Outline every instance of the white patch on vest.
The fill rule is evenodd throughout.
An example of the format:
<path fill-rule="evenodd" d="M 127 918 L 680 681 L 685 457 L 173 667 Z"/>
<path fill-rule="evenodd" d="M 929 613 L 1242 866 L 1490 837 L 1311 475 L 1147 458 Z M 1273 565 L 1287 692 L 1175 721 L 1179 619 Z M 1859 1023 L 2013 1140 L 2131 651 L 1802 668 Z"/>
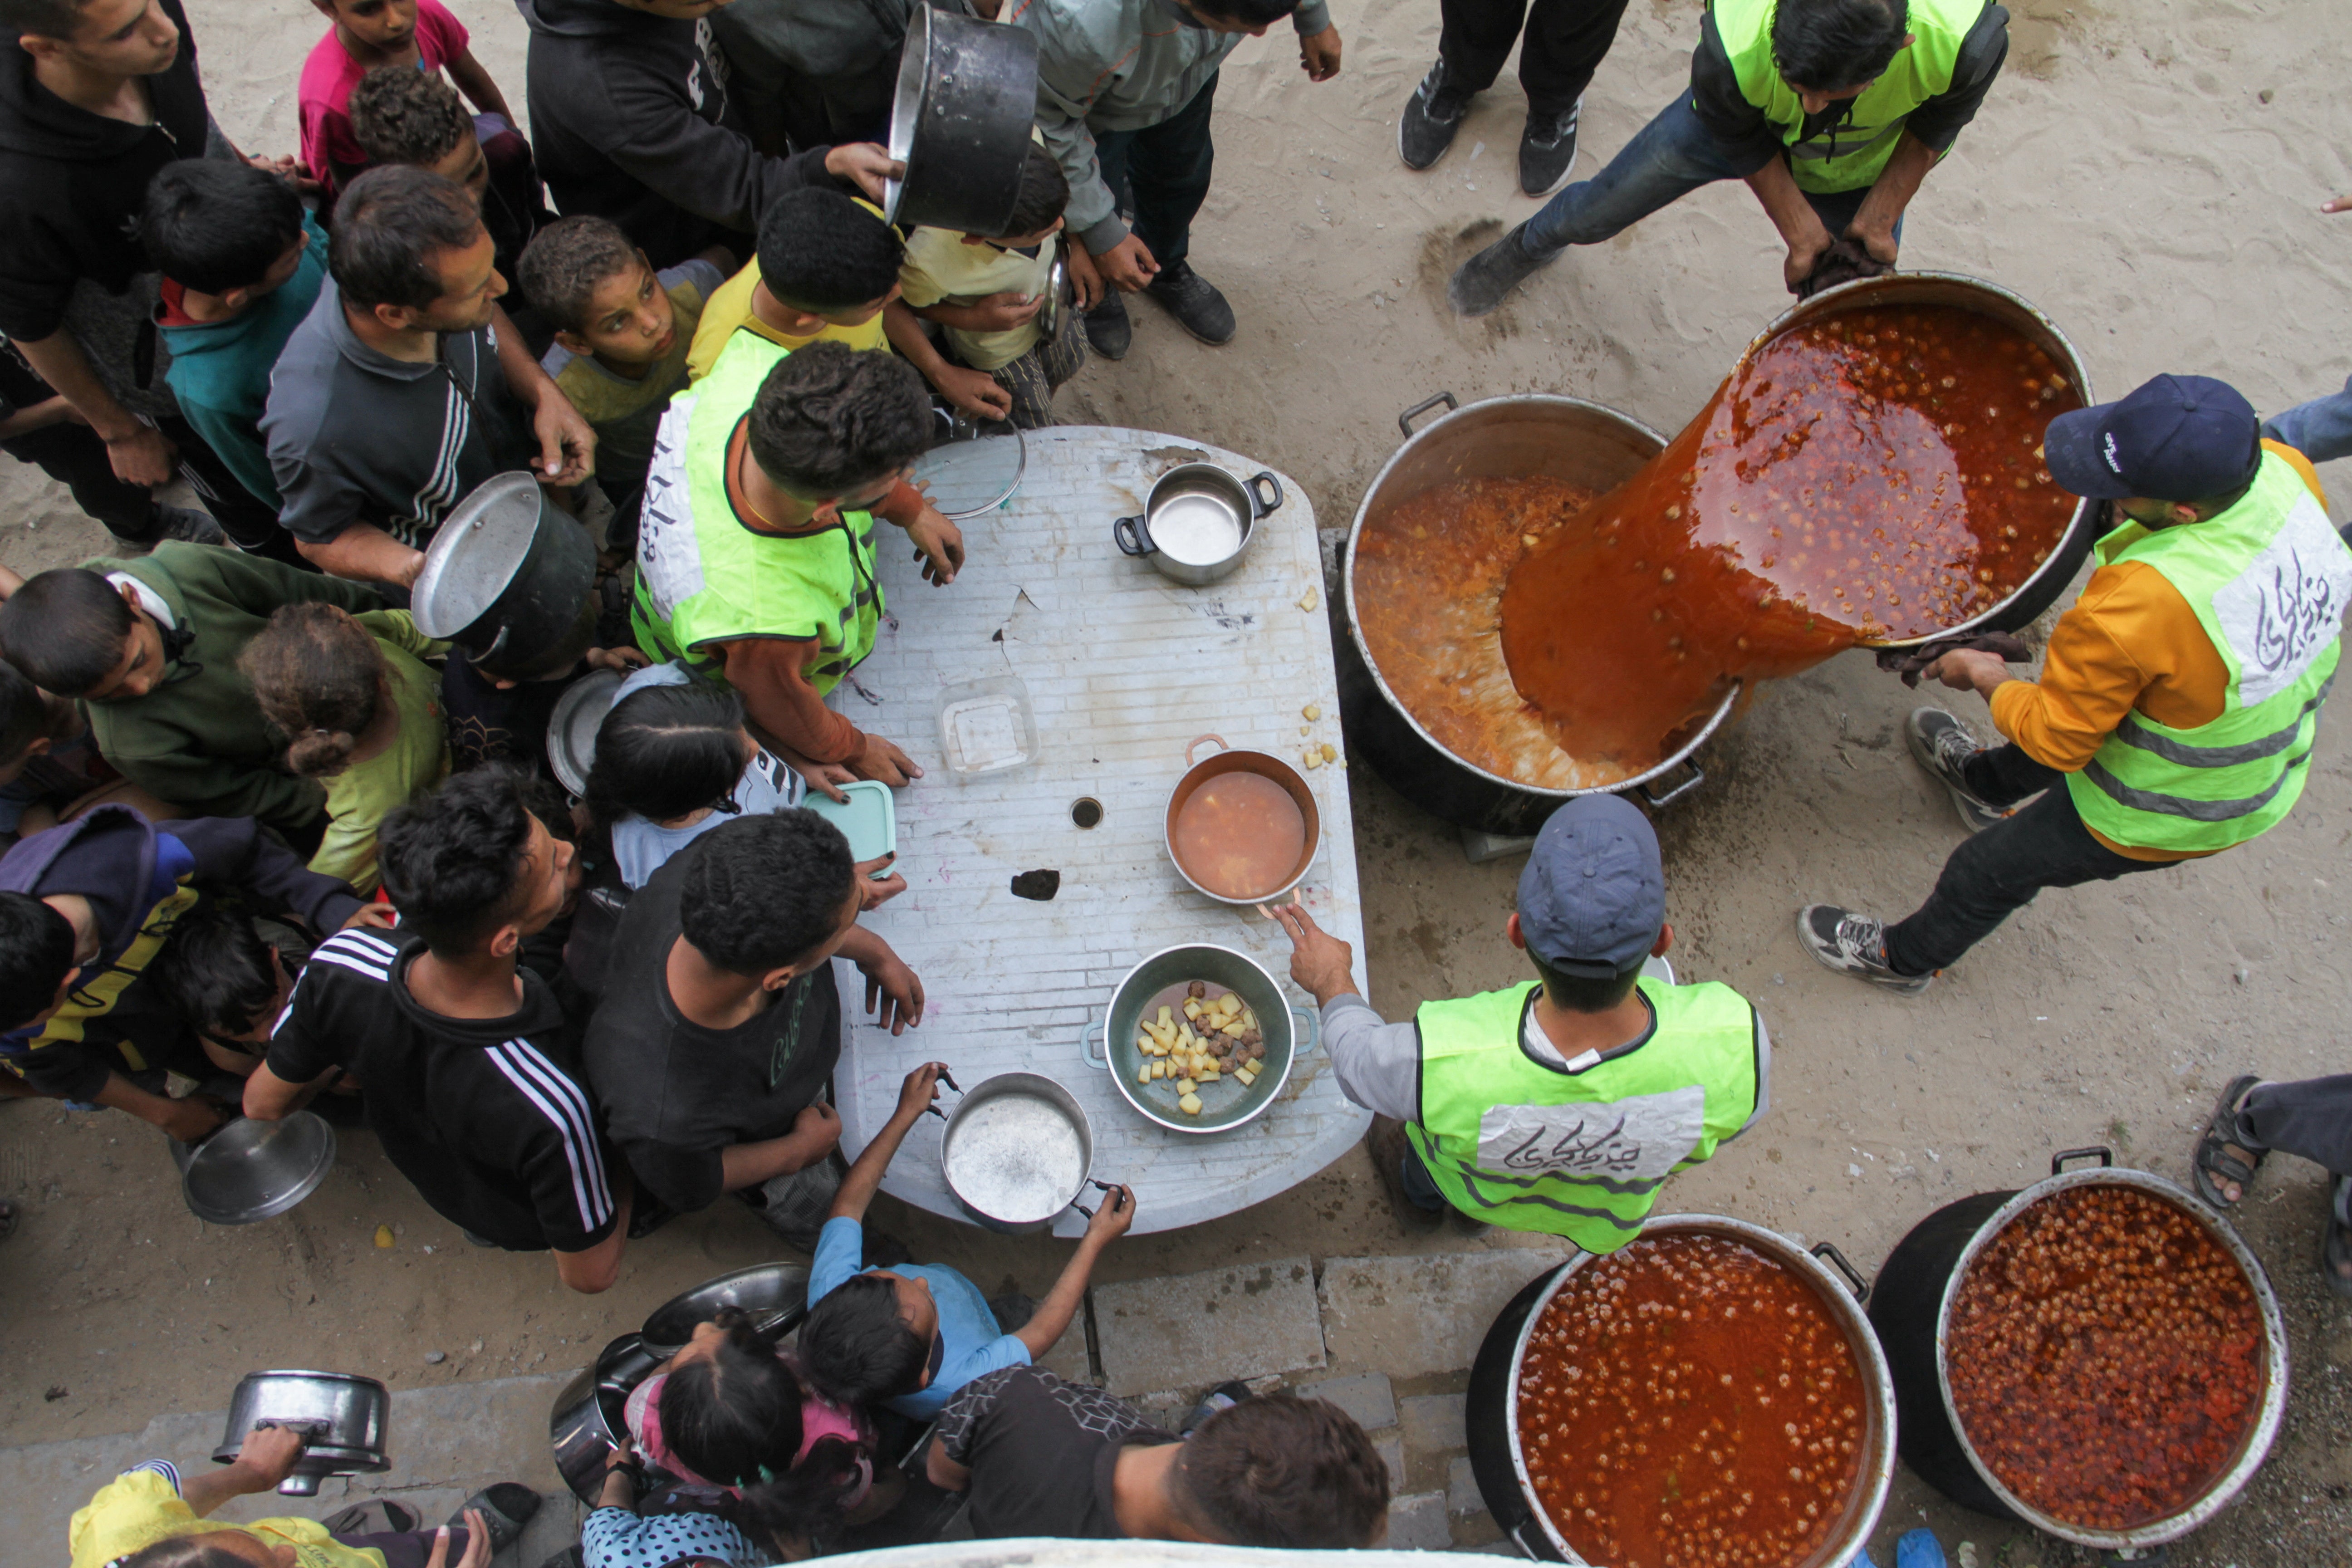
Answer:
<path fill-rule="evenodd" d="M 691 396 L 677 399 L 663 416 L 648 469 L 640 521 L 636 563 L 653 609 L 665 622 L 674 616 L 677 607 L 707 586 L 693 521 L 689 483 L 684 460 L 691 411 L 697 400 Z"/>
<path fill-rule="evenodd" d="M 1497 1105 L 1481 1116 L 1478 1164 L 1481 1169 L 1505 1173 L 1601 1176 L 1621 1181 L 1654 1180 L 1668 1173 L 1696 1149 L 1705 1131 L 1706 1093 L 1702 1086 L 1691 1085 L 1665 1092 L 1611 1101 L 1542 1105 Z"/>
<path fill-rule="evenodd" d="M 2252 708 L 2294 685 L 2338 636 L 2347 602 L 2352 602 L 2352 557 L 2313 497 L 2305 489 L 2299 494 L 2278 534 L 2239 577 L 2214 593 L 2213 614 L 2240 666 L 2239 698 L 2242 706 Z"/>

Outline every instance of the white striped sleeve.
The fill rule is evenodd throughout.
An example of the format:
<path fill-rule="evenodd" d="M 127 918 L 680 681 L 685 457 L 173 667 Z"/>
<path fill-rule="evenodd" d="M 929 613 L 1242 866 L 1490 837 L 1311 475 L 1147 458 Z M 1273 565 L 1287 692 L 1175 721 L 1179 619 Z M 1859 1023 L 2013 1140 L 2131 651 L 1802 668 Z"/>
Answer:
<path fill-rule="evenodd" d="M 615 1211 L 591 1105 L 583 1089 L 526 1039 L 516 1038 L 491 1048 L 488 1054 L 499 1071 L 557 1132 L 568 1165 L 572 1193 L 582 1233 L 592 1233 L 610 1222 Z"/>

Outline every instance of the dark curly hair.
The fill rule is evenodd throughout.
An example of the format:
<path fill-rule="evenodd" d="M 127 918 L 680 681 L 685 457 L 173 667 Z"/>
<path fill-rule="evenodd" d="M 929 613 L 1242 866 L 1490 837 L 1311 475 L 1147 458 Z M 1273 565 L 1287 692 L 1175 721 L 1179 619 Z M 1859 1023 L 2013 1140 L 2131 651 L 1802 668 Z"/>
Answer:
<path fill-rule="evenodd" d="M 78 698 L 99 685 L 123 660 L 125 641 L 136 624 L 132 611 L 114 584 L 100 573 L 84 568 L 58 568 L 35 574 L 0 606 L 0 645 L 11 663 L 38 687 L 66 698 Z"/>
<path fill-rule="evenodd" d="M 517 259 L 518 281 L 524 295 L 556 329 L 578 333 L 586 327 L 595 292 L 607 279 L 644 264 L 642 254 L 618 226 L 600 216 L 566 216 L 537 231 Z"/>
<path fill-rule="evenodd" d="M 687 941 L 714 964 L 737 974 L 758 975 L 789 965 L 833 938 L 856 875 L 846 839 L 836 826 L 812 811 L 793 808 L 737 818 L 698 837 L 688 849 L 693 858 L 680 887 L 680 925 Z"/>
<path fill-rule="evenodd" d="M 262 715 L 288 738 L 287 764 L 299 777 L 327 777 L 340 773 L 348 765 L 361 737 L 376 720 L 383 703 L 390 700 L 387 667 L 374 636 L 344 609 L 324 602 L 305 602 L 280 606 L 238 657 L 238 668 L 252 684 Z"/>
<path fill-rule="evenodd" d="M 385 815 L 378 831 L 378 857 L 383 884 L 406 927 L 418 932 L 436 954 L 455 956 L 468 952 L 501 925 L 529 897 L 520 883 L 533 820 L 529 774 L 509 765 L 491 764 L 455 775 L 435 791 Z"/>
<path fill-rule="evenodd" d="M 0 891 L 0 1030 L 17 1028 L 48 1007 L 73 966 L 77 938 L 69 921 L 40 900 L 26 892 Z"/>
<path fill-rule="evenodd" d="M 384 305 L 424 310 L 442 297 L 444 282 L 434 259 L 443 253 L 474 246 L 484 230 L 475 198 L 462 187 L 428 170 L 406 165 L 384 165 L 366 171 L 353 181 L 338 200 L 329 253 L 329 268 L 344 300 L 363 310 Z"/>
<path fill-rule="evenodd" d="M 1903 47 L 1907 29 L 1907 0 L 1780 0 L 1772 21 L 1771 44 L 1775 63 L 1789 85 L 1818 91 L 1842 91 L 1868 83 L 1885 72 Z"/>
<path fill-rule="evenodd" d="M 874 482 L 909 464 L 932 444 L 934 429 L 929 397 L 920 374 L 907 362 L 892 354 L 856 351 L 838 342 L 818 341 L 791 353 L 773 367 L 762 382 L 749 415 L 749 447 L 754 458 L 771 480 L 801 500 L 829 500 Z"/>
<path fill-rule="evenodd" d="M 474 130 L 472 118 L 454 88 L 437 73 L 401 65 L 384 65 L 370 70 L 352 88 L 346 105 L 353 137 L 371 165 L 399 164 L 430 167 L 446 159 Z"/>
<path fill-rule="evenodd" d="M 1276 1392 L 1245 1400 L 1217 1412 L 1192 1432 L 1171 1476 L 1172 1494 L 1180 1513 L 1211 1538 L 1234 1544 L 1293 1549 L 1361 1549 L 1374 1544 L 1385 1528 L 1391 1489 L 1388 1468 L 1360 1424 L 1332 1403 Z"/>
<path fill-rule="evenodd" d="M 871 305 L 887 296 L 897 284 L 904 256 L 904 241 L 888 223 L 852 197 L 834 189 L 810 185 L 786 192 L 771 204 L 758 225 L 757 249 L 761 282 L 782 303 L 809 312 L 843 312 Z"/>

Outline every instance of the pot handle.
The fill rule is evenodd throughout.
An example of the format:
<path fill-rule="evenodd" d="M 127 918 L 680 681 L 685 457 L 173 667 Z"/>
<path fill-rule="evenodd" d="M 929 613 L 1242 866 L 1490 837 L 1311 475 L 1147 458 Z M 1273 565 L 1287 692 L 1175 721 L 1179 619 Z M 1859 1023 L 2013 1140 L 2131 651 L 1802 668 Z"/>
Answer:
<path fill-rule="evenodd" d="M 1454 394 L 1444 390 L 1402 412 L 1397 419 L 1402 432 L 1408 438 L 1415 434 L 1411 421 L 1443 403 L 1450 412 L 1459 408 Z"/>
<path fill-rule="evenodd" d="M 1294 1048 L 1294 1058 L 1313 1054 L 1321 1046 L 1319 1017 L 1319 1008 L 1292 1005 L 1288 1009 L 1294 1017 L 1305 1020 L 1306 1042 L 1305 1047 Z"/>
<path fill-rule="evenodd" d="M 1285 502 L 1286 495 L 1278 479 L 1271 470 L 1262 470 L 1244 481 L 1244 489 L 1248 492 L 1253 507 L 1253 519 L 1261 518 L 1279 509 Z M 1273 498 L 1269 502 L 1260 486 L 1270 487 Z"/>
<path fill-rule="evenodd" d="M 1706 777 L 1696 763 L 1685 760 L 1683 765 L 1689 769 L 1689 778 L 1661 794 L 1646 783 L 1637 786 L 1637 792 L 1645 803 L 1654 809 L 1663 808 L 1702 784 Z"/>
<path fill-rule="evenodd" d="M 1509 1528 L 1506 1533 L 1508 1540 L 1523 1557 L 1530 1561 L 1544 1562 L 1551 1560 L 1529 1545 L 1523 1533 L 1532 1520 L 1523 1520 Z"/>
<path fill-rule="evenodd" d="M 1108 1014 L 1107 1010 L 1100 1021 L 1090 1018 L 1082 1039 L 1082 1049 L 1085 1058 L 1089 1065 L 1099 1069 L 1108 1070 L 1110 1065 L 1108 1058 Z M 1097 1038 L 1103 1041 L 1104 1054 L 1098 1057 L 1095 1052 L 1095 1045 Z"/>
<path fill-rule="evenodd" d="M 1212 734 L 1200 735 L 1188 744 L 1185 752 L 1185 759 L 1188 768 L 1194 765 L 1193 754 L 1198 746 L 1203 742 L 1214 741 L 1221 750 L 1231 750 L 1230 746 L 1222 736 Z"/>
<path fill-rule="evenodd" d="M 2059 1152 L 2053 1154 L 2051 1163 L 2051 1173 L 2053 1177 L 2061 1173 L 2063 1166 L 2073 1160 L 2095 1157 L 2101 1168 L 2111 1168 L 2115 1163 L 2112 1148 L 2105 1146 L 2091 1146 Z"/>
<path fill-rule="evenodd" d="M 1828 1242 L 1822 1242 L 1810 1248 L 1809 1252 L 1813 1258 L 1830 1262 L 1845 1277 L 1858 1303 L 1867 1304 L 1872 1287 L 1835 1246 Z"/>
<path fill-rule="evenodd" d="M 1125 1200 L 1118 1196 L 1118 1186 L 1089 1176 L 1088 1184 L 1110 1195 L 1115 1211 L 1124 1206 Z M 1090 1221 L 1095 1217 L 1096 1210 L 1088 1208 L 1074 1198 L 1069 1206 Z"/>
<path fill-rule="evenodd" d="M 1143 557 L 1156 552 L 1157 547 L 1150 538 L 1144 517 L 1139 515 L 1115 520 L 1113 526 L 1115 542 L 1123 553 L 1132 557 Z"/>

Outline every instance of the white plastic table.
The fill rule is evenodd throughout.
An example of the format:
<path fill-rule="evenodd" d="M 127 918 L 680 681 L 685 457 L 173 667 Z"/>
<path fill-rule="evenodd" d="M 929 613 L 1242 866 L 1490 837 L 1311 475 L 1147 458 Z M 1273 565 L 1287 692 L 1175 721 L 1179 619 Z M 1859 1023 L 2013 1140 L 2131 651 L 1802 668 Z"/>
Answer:
<path fill-rule="evenodd" d="M 1343 1100 L 1321 1050 L 1301 1057 L 1281 1097 L 1253 1121 L 1221 1135 L 1181 1135 L 1143 1120 L 1086 1056 L 1083 1038 L 1131 965 L 1162 947 L 1202 941 L 1250 953 L 1297 1002 L 1313 1005 L 1287 978 L 1288 943 L 1274 922 L 1197 893 L 1178 876 L 1164 849 L 1164 810 L 1191 741 L 1205 732 L 1297 763 L 1305 745 L 1341 740 L 1312 502 L 1284 477 L 1285 504 L 1260 522 L 1242 566 L 1206 589 L 1179 586 L 1113 544 L 1113 520 L 1138 513 L 1153 479 L 1176 463 L 1207 459 L 1245 479 L 1266 465 L 1174 437 L 1115 427 L 1062 426 L 1030 434 L 1026 476 L 1003 510 L 963 523 L 969 562 L 949 588 L 926 584 L 897 531 L 881 524 L 877 544 L 888 616 L 876 650 L 833 698 L 860 726 L 898 742 L 929 773 L 897 795 L 898 860 L 909 889 L 865 918 L 920 974 L 928 998 L 924 1024 L 896 1038 L 866 1022 L 856 972 L 844 972 L 845 1047 L 835 1079 L 845 1152 L 854 1157 L 892 1111 L 904 1074 L 925 1060 L 944 1060 L 966 1089 L 1005 1070 L 1038 1071 L 1066 1085 L 1087 1110 L 1096 1141 L 1095 1174 L 1135 1188 L 1138 1234 L 1222 1218 L 1297 1184 L 1361 1138 L 1370 1115 Z M 942 767 L 936 700 L 942 688 L 1009 672 L 1024 682 L 1037 715 L 1038 762 L 1012 777 L 956 782 Z M 1328 766 L 1303 773 L 1320 804 L 1322 841 L 1301 893 L 1320 923 L 1364 951 L 1346 772 Z M 883 1190 L 930 1212 L 966 1218 L 940 1175 L 940 1118 L 923 1117 L 893 1163 Z M 1056 898 L 1034 902 L 1009 891 L 1013 874 L 1044 868 L 1062 873 Z M 1071 810 L 1082 796 L 1102 804 L 1099 826 L 1079 829 Z M 1078 1236 L 1086 1221 L 1066 1210 L 1054 1233 Z"/>

